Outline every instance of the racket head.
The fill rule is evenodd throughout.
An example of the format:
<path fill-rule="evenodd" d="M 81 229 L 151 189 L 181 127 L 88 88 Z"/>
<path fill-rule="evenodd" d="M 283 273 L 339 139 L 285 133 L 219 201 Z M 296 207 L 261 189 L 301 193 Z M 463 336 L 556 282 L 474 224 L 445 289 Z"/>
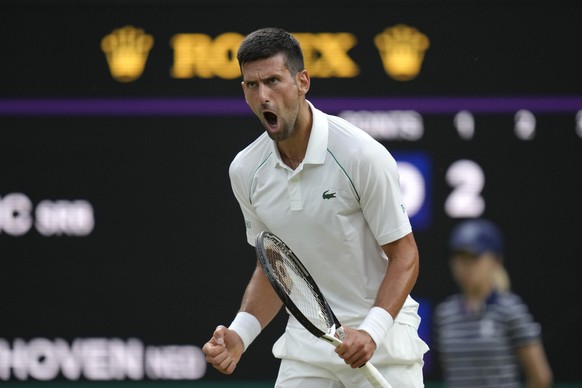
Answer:
<path fill-rule="evenodd" d="M 341 326 L 316 283 L 305 267 L 290 248 L 278 237 L 272 233 L 264 231 L 257 235 L 255 246 L 259 262 L 267 278 L 288 310 L 306 329 L 319 338 L 331 333 Z"/>
<path fill-rule="evenodd" d="M 339 336 L 343 329 L 316 283 L 307 270 L 291 249 L 277 236 L 267 231 L 257 234 L 255 246 L 259 262 L 267 278 L 290 313 L 309 331 L 314 335 L 336 346 L 342 341 L 333 336 L 336 330 L 340 331 Z M 368 361 L 361 369 L 366 377 L 373 387 L 392 388 L 391 386 L 375 367 Z"/>

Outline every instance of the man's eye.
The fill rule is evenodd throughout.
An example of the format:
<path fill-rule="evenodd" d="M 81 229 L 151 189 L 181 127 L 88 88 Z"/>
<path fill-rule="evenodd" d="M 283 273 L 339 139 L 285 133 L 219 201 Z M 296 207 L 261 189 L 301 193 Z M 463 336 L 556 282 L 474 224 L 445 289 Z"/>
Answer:
<path fill-rule="evenodd" d="M 276 78 L 271 78 L 270 80 L 269 78 L 269 82 L 270 84 L 274 84 L 278 83 L 278 79 Z"/>

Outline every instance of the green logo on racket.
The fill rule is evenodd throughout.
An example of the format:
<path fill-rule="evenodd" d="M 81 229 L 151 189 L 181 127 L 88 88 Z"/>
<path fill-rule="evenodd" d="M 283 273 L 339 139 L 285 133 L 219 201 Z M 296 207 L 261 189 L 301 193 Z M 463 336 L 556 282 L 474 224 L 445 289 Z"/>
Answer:
<path fill-rule="evenodd" d="M 328 194 L 329 190 L 327 190 L 323 193 L 322 197 L 323 199 L 327 199 L 336 198 L 336 193 L 329 193 Z"/>

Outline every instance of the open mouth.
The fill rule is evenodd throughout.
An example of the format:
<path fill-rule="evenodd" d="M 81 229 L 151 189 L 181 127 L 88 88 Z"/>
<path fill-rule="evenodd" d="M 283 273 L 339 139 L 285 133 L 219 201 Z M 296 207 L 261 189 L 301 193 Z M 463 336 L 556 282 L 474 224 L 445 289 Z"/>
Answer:
<path fill-rule="evenodd" d="M 269 126 L 273 127 L 276 126 L 277 122 L 277 115 L 271 112 L 264 112 L 263 114 L 265 119 L 269 125 Z"/>

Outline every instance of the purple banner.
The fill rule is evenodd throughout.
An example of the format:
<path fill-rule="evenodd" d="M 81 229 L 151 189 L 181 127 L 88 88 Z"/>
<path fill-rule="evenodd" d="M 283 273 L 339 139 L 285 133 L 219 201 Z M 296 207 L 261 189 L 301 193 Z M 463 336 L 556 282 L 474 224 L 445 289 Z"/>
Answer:
<path fill-rule="evenodd" d="M 242 97 L 232 98 L 149 98 L 145 99 L 134 98 L 73 99 L 69 98 L 57 99 L 0 99 L 0 116 L 224 116 L 244 116 L 252 114 Z M 473 113 L 493 114 L 498 113 L 510 113 L 523 109 L 538 113 L 571 113 L 582 109 L 582 96 L 543 96 L 539 97 L 441 97 L 337 98 L 315 97 L 310 99 L 318 108 L 330 113 L 335 113 L 346 110 L 412 110 L 426 114 L 439 114 L 456 113 L 461 110 L 467 110 Z"/>

